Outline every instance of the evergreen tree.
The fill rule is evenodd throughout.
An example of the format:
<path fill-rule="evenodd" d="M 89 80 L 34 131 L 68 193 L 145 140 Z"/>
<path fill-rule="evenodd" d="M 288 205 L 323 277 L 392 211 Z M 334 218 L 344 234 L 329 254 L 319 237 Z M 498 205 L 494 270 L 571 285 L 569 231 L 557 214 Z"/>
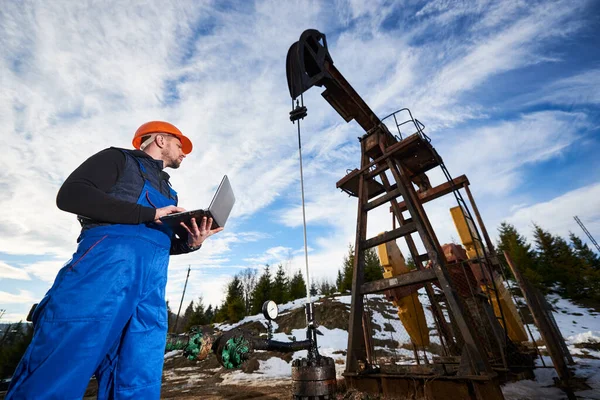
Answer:
<path fill-rule="evenodd" d="M 264 269 L 263 273 L 259 279 L 257 283 L 254 291 L 252 295 L 252 303 L 251 314 L 257 314 L 261 312 L 264 302 L 271 299 L 272 282 L 271 277 L 270 270 L 270 266 L 267 264 Z"/>
<path fill-rule="evenodd" d="M 343 278 L 342 271 L 338 269 L 338 272 L 335 284 L 335 287 L 338 292 L 342 292 L 341 286 L 342 287 Z"/>
<path fill-rule="evenodd" d="M 417 268 L 416 264 L 412 256 L 408 256 L 408 257 L 406 260 L 406 264 L 408 268 L 410 271 L 418 269 Z"/>
<path fill-rule="evenodd" d="M 206 309 L 205 314 L 207 322 L 207 324 L 212 324 L 214 321 L 214 316 L 216 310 L 217 309 L 213 310 L 212 304 L 209 304 L 208 308 Z"/>
<path fill-rule="evenodd" d="M 574 252 L 577 257 L 588 266 L 596 270 L 600 270 L 600 257 L 593 252 L 579 237 L 572 233 L 570 233 L 569 238 Z"/>
<path fill-rule="evenodd" d="M 192 313 L 186 324 L 185 331 L 189 331 L 191 327 L 195 326 L 204 325 L 208 324 L 209 322 L 207 318 L 204 306 L 202 297 L 199 297 L 195 305 Z"/>
<path fill-rule="evenodd" d="M 317 287 L 314 281 L 311 283 L 310 290 L 310 295 L 312 296 L 316 296 L 318 293 Z"/>
<path fill-rule="evenodd" d="M 336 287 L 330 283 L 327 279 L 322 279 L 324 280 L 321 280 L 318 286 L 318 293 L 324 296 L 326 296 L 330 295 L 334 293 L 336 289 Z"/>
<path fill-rule="evenodd" d="M 4 326 L 5 331 L 0 333 L 0 379 L 10 378 L 13 374 L 19 362 L 32 339 L 33 335 L 33 328 L 31 324 L 24 324 L 20 322 L 15 324 L 8 324 Z"/>
<path fill-rule="evenodd" d="M 576 253 L 562 237 L 555 236 L 544 230 L 539 225 L 534 225 L 534 233 L 538 263 L 540 267 L 540 272 L 543 277 L 543 283 L 549 287 L 556 287 L 565 296 L 574 299 L 578 299 L 584 297 L 595 297 L 599 294 L 596 291 L 594 272 L 593 268 L 588 265 L 579 258 Z"/>
<path fill-rule="evenodd" d="M 338 291 L 342 293 L 347 292 L 345 291 L 350 291 L 352 287 L 353 272 L 354 256 L 355 258 L 353 246 L 349 244 L 348 253 L 344 258 L 341 274 L 342 276 L 341 284 L 338 287 Z"/>
<path fill-rule="evenodd" d="M 364 281 L 368 282 L 376 280 L 383 279 L 383 270 L 376 252 L 374 248 L 371 248 L 364 251 L 365 258 L 364 277 Z M 350 291 L 352 288 L 353 273 L 355 253 L 352 245 L 349 245 L 348 253 L 344 258 L 342 270 L 342 277 L 341 284 L 337 287 L 340 292 Z"/>
<path fill-rule="evenodd" d="M 370 248 L 365 251 L 365 262 L 364 281 L 367 282 L 383 279 L 383 269 L 380 262 L 379 258 L 374 248 Z"/>
<path fill-rule="evenodd" d="M 186 328 L 191 317 L 194 311 L 194 303 L 192 300 L 185 310 L 184 314 L 179 316 L 179 318 L 177 322 L 177 326 L 174 327 L 175 333 L 178 333 L 185 332 L 185 328 Z"/>
<path fill-rule="evenodd" d="M 290 300 L 295 300 L 306 296 L 306 284 L 304 279 L 300 270 L 297 271 L 292 278 L 289 285 L 290 287 L 289 291 L 290 295 Z"/>
<path fill-rule="evenodd" d="M 497 246 L 499 253 L 506 251 L 515 265 L 528 281 L 537 286 L 542 288 L 542 276 L 538 270 L 538 266 L 535 255 L 530 244 L 528 244 L 524 236 L 519 233 L 514 226 L 503 221 L 499 228 L 499 239 Z M 509 268 L 506 271 L 507 276 L 512 277 L 512 273 Z"/>
<path fill-rule="evenodd" d="M 225 300 L 219 309 L 215 311 L 215 322 L 222 322 L 227 321 L 232 322 L 236 322 L 243 318 L 245 315 L 244 295 L 242 283 L 239 277 L 236 274 L 227 285 L 227 292 Z"/>
<path fill-rule="evenodd" d="M 283 304 L 289 300 L 289 291 L 288 293 L 289 285 L 289 281 L 287 277 L 282 264 L 279 264 L 276 273 L 272 286 L 271 295 L 270 299 L 274 301 L 278 304 Z"/>

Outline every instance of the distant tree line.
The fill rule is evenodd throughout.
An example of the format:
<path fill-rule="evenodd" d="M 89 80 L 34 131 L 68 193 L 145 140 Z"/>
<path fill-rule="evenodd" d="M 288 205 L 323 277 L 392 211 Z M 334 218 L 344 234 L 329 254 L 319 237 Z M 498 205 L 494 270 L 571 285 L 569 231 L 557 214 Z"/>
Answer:
<path fill-rule="evenodd" d="M 533 238 L 533 244 L 528 243 L 526 239 L 513 225 L 503 222 L 498 229 L 499 233 L 498 250 L 506 251 L 527 279 L 543 291 L 555 290 L 564 297 L 576 300 L 585 300 L 600 301 L 600 257 L 596 254 L 575 234 L 570 233 L 568 241 L 562 237 L 552 234 L 538 225 L 534 223 Z"/>
<path fill-rule="evenodd" d="M 27 347 L 32 340 L 33 332 L 32 324 L 18 322 L 20 323 L 4 324 L 0 324 L 0 379 L 5 379 L 11 377 Z"/>
<path fill-rule="evenodd" d="M 279 304 L 306 297 L 306 283 L 301 271 L 297 270 L 293 273 L 287 273 L 283 265 L 279 264 L 274 270 L 270 265 L 266 265 L 259 276 L 258 270 L 253 268 L 247 268 L 235 276 L 227 283 L 225 299 L 221 305 L 214 308 L 210 304 L 207 309 L 203 304 L 203 298 L 190 302 L 177 324 L 177 330 L 174 326 L 176 315 L 169 310 L 169 316 L 170 332 L 184 332 L 193 326 L 222 322 L 236 322 L 248 315 L 254 315 L 260 312 L 265 301 L 272 300 Z M 351 290 L 354 258 L 354 249 L 349 245 L 348 253 L 344 258 L 342 266 L 338 271 L 336 282 L 323 279 L 311 282 L 309 289 L 311 296 L 324 295 L 330 295 L 336 292 L 346 292 Z M 365 252 L 365 277 L 366 281 L 382 279 L 382 269 L 377 255 L 374 249 L 370 249 Z"/>

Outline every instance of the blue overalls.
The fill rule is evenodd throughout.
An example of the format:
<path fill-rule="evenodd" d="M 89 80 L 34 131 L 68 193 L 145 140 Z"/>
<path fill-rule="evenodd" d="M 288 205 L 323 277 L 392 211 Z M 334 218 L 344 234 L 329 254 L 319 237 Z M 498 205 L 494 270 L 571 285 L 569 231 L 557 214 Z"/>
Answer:
<path fill-rule="evenodd" d="M 15 372 L 5 400 L 46 399 L 81 399 L 92 375 L 96 375 L 99 387 L 97 399 L 159 399 L 167 329 L 168 325 L 165 298 L 165 290 L 172 234 L 163 226 L 152 223 L 135 225 L 118 224 L 97 226 L 82 232 L 76 252 L 73 257 L 59 272 L 53 285 L 35 311 L 33 319 L 35 329 L 32 341 Z M 176 193 L 169 187 L 171 194 L 168 198 L 150 184 L 145 167 L 136 156 L 126 153 L 129 158 L 137 161 L 144 183 L 136 203 L 157 208 L 176 204 Z"/>

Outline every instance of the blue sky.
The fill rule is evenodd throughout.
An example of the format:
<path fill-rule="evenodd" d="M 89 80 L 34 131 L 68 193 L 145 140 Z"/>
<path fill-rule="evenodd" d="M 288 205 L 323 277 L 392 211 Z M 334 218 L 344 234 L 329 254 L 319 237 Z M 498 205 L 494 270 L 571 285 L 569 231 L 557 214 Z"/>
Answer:
<path fill-rule="evenodd" d="M 600 88 L 600 3 L 592 1 L 375 1 L 339 0 L 286 2 L 137 2 L 3 2 L 0 18 L 0 117 L 5 148 L 0 164 L 0 307 L 6 310 L 5 320 L 20 320 L 50 286 L 56 273 L 75 250 L 78 227 L 75 216 L 59 211 L 54 204 L 57 190 L 72 170 L 93 153 L 110 146 L 129 147 L 133 132 L 146 120 L 164 119 L 175 123 L 193 140 L 195 150 L 171 176 L 184 208 L 206 207 L 223 174 L 229 175 L 238 199 L 226 231 L 210 239 L 200 252 L 171 258 L 167 295 L 171 303 L 178 303 L 188 265 L 193 266 L 185 302 L 203 295 L 205 303 L 220 303 L 227 279 L 244 268 L 282 263 L 290 272 L 304 266 L 296 128 L 287 120 L 290 104 L 285 75 L 285 60 L 288 48 L 305 29 L 314 28 L 326 34 L 334 64 L 380 117 L 407 106 L 426 126 L 426 130 L 453 175 L 466 174 L 488 229 L 495 235 L 497 225 L 505 219 L 530 236 L 533 220 L 560 236 L 572 231 L 584 237 L 572 217 L 577 214 L 596 237 L 600 238 Z M 360 162 L 357 137 L 364 134 L 355 122 L 346 124 L 313 87 L 305 96 L 309 116 L 302 123 L 310 269 L 314 279 L 333 279 L 355 234 L 356 200 L 335 189 L 335 183 Z M 442 243 L 456 237 L 447 209 L 454 205 L 450 197 L 427 204 L 426 209 Z M 369 236 L 391 228 L 391 218 L 383 208 L 369 215 Z M 439 170 L 429 174 L 434 184 L 442 182 Z"/>

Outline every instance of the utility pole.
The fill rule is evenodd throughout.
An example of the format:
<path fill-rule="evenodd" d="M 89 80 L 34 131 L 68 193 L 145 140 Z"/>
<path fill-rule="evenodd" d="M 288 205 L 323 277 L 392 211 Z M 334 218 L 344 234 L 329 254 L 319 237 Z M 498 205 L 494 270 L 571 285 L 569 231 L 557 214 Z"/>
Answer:
<path fill-rule="evenodd" d="M 189 276 L 191 268 L 191 265 L 188 265 L 188 269 L 185 283 L 180 304 L 175 323 L 173 328 L 173 332 L 177 333 L 177 326 L 180 313 L 185 294 L 186 289 Z"/>
<path fill-rule="evenodd" d="M 600 253 L 600 247 L 599 245 L 588 230 L 586 228 L 579 218 L 577 216 L 573 216 L 575 220 L 586 234 L 590 240 L 595 246 L 599 253 Z"/>

